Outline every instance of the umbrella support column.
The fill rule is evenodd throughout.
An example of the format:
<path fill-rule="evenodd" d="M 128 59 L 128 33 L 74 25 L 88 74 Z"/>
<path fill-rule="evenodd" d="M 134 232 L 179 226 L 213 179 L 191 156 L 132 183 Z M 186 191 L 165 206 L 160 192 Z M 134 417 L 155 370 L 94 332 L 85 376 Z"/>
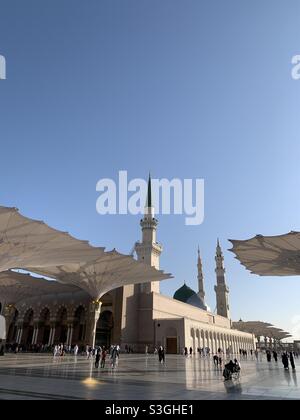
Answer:
<path fill-rule="evenodd" d="M 11 323 L 13 320 L 15 309 L 13 306 L 14 305 L 7 305 L 3 304 L 2 311 L 1 315 L 4 316 L 6 324 L 6 339 L 9 332 L 9 328 Z"/>
<path fill-rule="evenodd" d="M 99 319 L 101 311 L 101 305 L 102 305 L 100 301 L 93 301 L 90 305 L 89 310 L 87 328 L 86 340 L 86 344 L 94 348 L 95 346 L 96 333 L 97 323 Z"/>

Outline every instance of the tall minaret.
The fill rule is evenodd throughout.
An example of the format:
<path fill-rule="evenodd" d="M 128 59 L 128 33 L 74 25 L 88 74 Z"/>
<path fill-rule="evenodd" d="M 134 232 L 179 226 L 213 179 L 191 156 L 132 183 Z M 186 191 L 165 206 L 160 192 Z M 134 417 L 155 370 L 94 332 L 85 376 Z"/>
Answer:
<path fill-rule="evenodd" d="M 198 260 L 197 264 L 198 272 L 198 295 L 201 299 L 204 303 L 205 301 L 205 297 L 204 284 L 204 280 L 202 268 L 202 264 L 199 246 L 198 248 Z"/>
<path fill-rule="evenodd" d="M 156 242 L 156 232 L 158 221 L 154 216 L 154 208 L 152 204 L 151 176 L 149 174 L 148 187 L 147 197 L 143 220 L 141 218 L 140 224 L 142 231 L 142 242 L 135 245 L 135 249 L 139 261 L 142 261 L 158 269 L 159 269 L 159 261 L 162 250 L 162 246 Z M 155 292 L 159 293 L 160 291 L 159 282 L 152 282 L 141 285 L 141 291 L 146 293 Z"/>
<path fill-rule="evenodd" d="M 225 277 L 225 269 L 223 263 L 224 259 L 220 245 L 219 240 L 217 241 L 216 256 L 215 258 L 216 262 L 216 268 L 215 270 L 217 278 L 217 284 L 214 289 L 216 293 L 217 307 L 217 314 L 226 318 L 230 318 L 229 311 L 229 290 L 226 284 Z"/>

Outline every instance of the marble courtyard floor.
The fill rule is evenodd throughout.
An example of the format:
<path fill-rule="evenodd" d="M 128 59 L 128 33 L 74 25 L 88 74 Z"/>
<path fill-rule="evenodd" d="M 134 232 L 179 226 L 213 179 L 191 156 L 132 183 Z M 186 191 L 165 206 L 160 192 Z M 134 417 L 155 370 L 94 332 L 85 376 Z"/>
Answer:
<path fill-rule="evenodd" d="M 50 400 L 67 399 L 144 400 L 160 400 L 169 399 L 173 400 L 204 399 L 300 399 L 300 361 L 296 361 L 297 372 L 284 372 L 281 361 L 269 363 L 265 361 L 241 360 L 242 374 L 239 382 L 223 381 L 222 370 L 215 368 L 212 361 L 195 356 L 187 359 L 183 356 L 167 355 L 165 366 L 159 364 L 156 356 L 132 355 L 121 355 L 117 368 L 113 370 L 107 366 L 104 370 L 94 368 L 93 362 L 83 357 L 66 356 L 62 358 L 54 358 L 47 355 L 33 354 L 22 354 L 16 355 L 8 354 L 0 359 L 0 399 L 35 399 Z"/>

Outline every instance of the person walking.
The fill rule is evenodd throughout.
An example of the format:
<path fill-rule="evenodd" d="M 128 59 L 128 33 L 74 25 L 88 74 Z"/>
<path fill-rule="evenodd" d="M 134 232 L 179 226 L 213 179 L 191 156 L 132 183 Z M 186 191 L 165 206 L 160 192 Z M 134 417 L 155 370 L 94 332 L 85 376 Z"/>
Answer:
<path fill-rule="evenodd" d="M 76 344 L 74 348 L 74 356 L 77 356 L 78 354 L 78 352 L 79 348 L 77 344 Z"/>
<path fill-rule="evenodd" d="M 105 368 L 105 365 L 107 353 L 105 348 L 102 349 L 101 358 L 101 368 Z"/>
<path fill-rule="evenodd" d="M 53 353 L 54 357 L 56 357 L 58 352 L 58 346 L 56 345 L 55 344 Z"/>
<path fill-rule="evenodd" d="M 295 367 L 294 356 L 292 352 L 290 352 L 290 363 L 293 371 L 295 371 L 296 368 Z"/>
<path fill-rule="evenodd" d="M 161 346 L 160 346 L 158 351 L 159 361 L 160 363 L 164 363 L 165 361 L 165 355 L 164 348 Z"/>
<path fill-rule="evenodd" d="M 114 346 L 111 353 L 111 364 L 112 368 L 115 368 L 117 362 L 118 352 L 117 348 L 118 347 Z"/>
<path fill-rule="evenodd" d="M 269 362 L 271 362 L 271 353 L 268 349 L 266 352 L 267 360 Z"/>
<path fill-rule="evenodd" d="M 285 351 L 282 355 L 282 362 L 285 370 L 289 370 L 289 363 L 288 356 L 286 352 Z"/>
<path fill-rule="evenodd" d="M 193 350 L 191 346 L 189 350 L 190 356 L 192 356 L 193 352 Z"/>
<path fill-rule="evenodd" d="M 188 354 L 188 350 L 186 346 L 184 349 L 184 354 L 187 358 Z"/>
<path fill-rule="evenodd" d="M 278 356 L 276 351 L 273 351 L 273 357 L 276 363 L 278 360 Z"/>
<path fill-rule="evenodd" d="M 100 347 L 99 350 L 98 348 L 96 352 L 95 363 L 95 368 L 97 369 L 99 368 L 99 364 L 101 356 L 101 352 Z"/>

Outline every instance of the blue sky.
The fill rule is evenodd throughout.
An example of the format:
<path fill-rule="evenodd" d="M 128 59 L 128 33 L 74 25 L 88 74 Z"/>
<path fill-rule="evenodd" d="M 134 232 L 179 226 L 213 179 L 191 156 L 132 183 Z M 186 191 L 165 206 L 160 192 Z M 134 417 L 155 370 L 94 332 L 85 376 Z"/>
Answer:
<path fill-rule="evenodd" d="M 300 332 L 299 309 L 300 283 L 298 278 L 260 278 L 249 274 L 228 251 L 228 238 L 245 239 L 259 233 L 271 235 L 300 229 L 299 161 L 300 151 L 300 82 L 291 78 L 291 56 L 300 53 L 299 1 L 259 0 L 230 0 L 90 0 L 86 2 L 75 0 L 1 0 L 0 27 L 0 53 L 7 59 L 7 80 L 0 82 L 0 114 L 1 176 L 0 204 L 10 206 L 17 206 L 24 215 L 44 220 L 51 225 L 92 243 L 128 253 L 140 235 L 139 216 L 99 216 L 96 212 L 96 183 L 101 178 L 117 178 L 119 170 L 127 170 L 130 178 L 147 177 L 149 169 L 155 178 L 205 178 L 205 222 L 197 227 L 184 226 L 184 216 L 160 216 L 158 239 L 165 245 L 160 265 L 175 275 L 175 279 L 162 284 L 162 293 L 171 294 L 185 281 L 195 289 L 197 246 L 201 246 L 208 304 L 215 309 L 214 281 L 215 238 L 219 237 L 224 251 L 230 295 L 232 319 L 261 319 L 286 329 Z"/>

